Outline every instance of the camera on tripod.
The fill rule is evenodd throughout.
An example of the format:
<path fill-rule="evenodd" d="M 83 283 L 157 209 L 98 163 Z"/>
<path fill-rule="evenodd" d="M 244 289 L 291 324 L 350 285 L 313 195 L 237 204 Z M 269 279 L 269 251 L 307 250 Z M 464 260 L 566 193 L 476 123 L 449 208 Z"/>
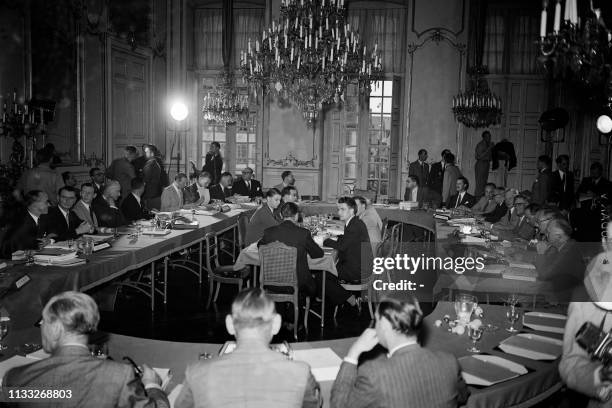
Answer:
<path fill-rule="evenodd" d="M 576 342 L 591 355 L 594 360 L 599 360 L 602 364 L 607 365 L 612 361 L 612 333 L 602 331 L 601 329 L 590 322 L 585 322 L 578 331 L 576 335 Z"/>

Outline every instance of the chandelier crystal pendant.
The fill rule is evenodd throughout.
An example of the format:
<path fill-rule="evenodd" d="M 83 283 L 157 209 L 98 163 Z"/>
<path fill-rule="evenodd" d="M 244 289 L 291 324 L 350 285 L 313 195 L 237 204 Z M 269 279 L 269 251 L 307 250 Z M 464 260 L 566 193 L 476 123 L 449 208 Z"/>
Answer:
<path fill-rule="evenodd" d="M 280 19 L 273 21 L 271 26 L 264 30 L 261 37 L 254 40 L 249 39 L 247 50 L 241 51 L 241 69 L 244 80 L 255 95 L 259 92 L 272 93 L 278 97 L 291 100 L 302 112 L 304 118 L 311 127 L 315 123 L 321 110 L 326 104 L 338 103 L 343 100 L 346 88 L 349 83 L 355 83 L 361 92 L 370 92 L 370 82 L 383 78 L 382 64 L 377 44 L 370 48 L 363 44 L 358 33 L 346 21 L 346 11 L 343 0 L 281 0 Z"/>
<path fill-rule="evenodd" d="M 456 120 L 470 128 L 482 128 L 500 124 L 502 115 L 501 102 L 500 98 L 493 94 L 490 90 L 484 76 L 488 74 L 488 70 L 486 66 L 479 66 L 468 69 L 469 81 L 469 89 L 453 97 L 453 105 L 452 110 L 455 116 Z"/>
<path fill-rule="evenodd" d="M 220 123 L 231 124 L 248 119 L 249 111 L 249 99 L 247 94 L 240 94 L 238 89 L 235 87 L 233 77 L 227 70 L 218 81 L 213 90 L 204 96 L 203 109 L 204 119 Z"/>

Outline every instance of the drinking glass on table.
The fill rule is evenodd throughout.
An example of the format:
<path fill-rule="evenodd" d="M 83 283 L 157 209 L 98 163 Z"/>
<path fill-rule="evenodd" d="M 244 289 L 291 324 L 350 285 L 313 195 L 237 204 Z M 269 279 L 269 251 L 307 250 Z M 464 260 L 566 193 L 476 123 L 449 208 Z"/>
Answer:
<path fill-rule="evenodd" d="M 470 322 L 471 316 L 475 308 L 477 303 L 477 299 L 473 296 L 468 294 L 458 294 L 455 299 L 455 305 L 454 303 L 457 319 L 462 325 L 466 325 Z"/>
<path fill-rule="evenodd" d="M 520 316 L 520 312 L 519 308 L 515 305 L 509 304 L 507 307 L 506 311 L 506 315 L 507 319 L 510 324 L 510 327 L 505 330 L 511 333 L 515 333 L 519 331 L 519 330 L 514 327 L 514 324 L 519 320 Z"/>
<path fill-rule="evenodd" d="M 3 344 L 2 341 L 7 335 L 9 330 L 9 326 L 10 320 L 6 317 L 1 317 L 0 320 L 0 350 L 5 350 L 9 347 L 8 346 Z"/>
<path fill-rule="evenodd" d="M 472 324 L 468 325 L 468 334 L 470 338 L 472 341 L 472 346 L 466 350 L 473 353 L 479 353 L 482 351 L 481 350 L 477 348 L 477 343 L 482 337 L 484 330 L 482 326 L 480 326 L 470 325 Z"/>

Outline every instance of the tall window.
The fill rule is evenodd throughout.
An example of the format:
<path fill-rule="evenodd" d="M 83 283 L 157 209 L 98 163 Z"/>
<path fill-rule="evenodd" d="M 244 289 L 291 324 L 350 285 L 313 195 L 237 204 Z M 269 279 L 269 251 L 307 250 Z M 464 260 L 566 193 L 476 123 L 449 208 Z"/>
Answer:
<path fill-rule="evenodd" d="M 367 190 L 376 191 L 378 195 L 385 196 L 389 194 L 389 169 L 390 155 L 392 99 L 393 81 L 373 81 L 369 101 L 369 119 L 367 160 L 368 164 L 367 175 Z"/>
<path fill-rule="evenodd" d="M 255 170 L 256 166 L 256 120 L 251 117 L 246 122 L 236 125 L 236 138 L 235 147 L 236 145 L 235 160 L 234 173 L 240 173 L 244 168 L 249 167 Z"/>

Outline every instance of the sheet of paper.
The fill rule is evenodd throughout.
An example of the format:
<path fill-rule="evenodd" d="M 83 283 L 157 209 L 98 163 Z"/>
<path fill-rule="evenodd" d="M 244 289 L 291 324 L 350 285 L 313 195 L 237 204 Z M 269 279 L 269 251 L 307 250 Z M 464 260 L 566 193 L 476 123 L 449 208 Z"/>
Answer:
<path fill-rule="evenodd" d="M 314 348 L 316 349 L 300 350 L 294 350 L 294 360 L 306 362 L 310 365 L 313 375 L 317 381 L 333 381 L 336 377 L 342 362 L 341 358 L 330 348 Z"/>
<path fill-rule="evenodd" d="M 168 396 L 169 404 L 170 402 L 170 407 L 174 407 L 177 399 L 184 385 L 180 384 L 176 386 Z"/>

